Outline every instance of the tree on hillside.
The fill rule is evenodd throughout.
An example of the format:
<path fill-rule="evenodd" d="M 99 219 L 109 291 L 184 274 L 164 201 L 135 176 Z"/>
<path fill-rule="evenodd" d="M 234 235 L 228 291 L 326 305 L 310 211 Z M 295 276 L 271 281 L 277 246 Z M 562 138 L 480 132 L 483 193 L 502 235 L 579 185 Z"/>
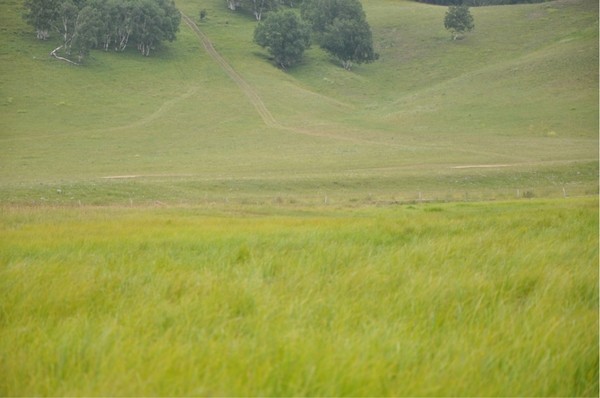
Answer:
<path fill-rule="evenodd" d="M 101 26 L 101 15 L 98 10 L 90 6 L 86 6 L 78 13 L 74 29 L 74 33 L 70 45 L 70 51 L 76 51 L 78 57 L 78 61 L 82 62 L 83 58 L 89 54 L 90 49 L 94 48 L 98 43 L 98 39 Z"/>
<path fill-rule="evenodd" d="M 350 70 L 354 63 L 369 63 L 378 59 L 378 54 L 374 51 L 372 39 L 372 34 L 369 25 L 365 20 L 343 19 L 335 19 L 332 24 L 328 26 L 321 39 L 321 47 L 329 53 L 339 59 L 346 70 Z"/>
<path fill-rule="evenodd" d="M 133 16 L 135 5 L 131 2 L 122 2 L 119 0 L 112 0 L 109 7 L 112 23 L 108 26 L 112 29 L 112 33 L 105 32 L 105 35 L 109 36 L 113 41 L 114 47 L 116 51 L 124 51 L 126 48 L 130 38 L 134 31 L 133 20 Z M 109 49 L 107 45 L 105 49 Z"/>
<path fill-rule="evenodd" d="M 131 20 L 133 5 L 131 1 L 113 0 L 89 0 L 88 5 L 95 9 L 99 15 L 98 40 L 98 45 L 107 52 L 111 47 L 116 51 L 122 51 L 126 48 L 129 37 L 132 31 L 132 25 Z"/>
<path fill-rule="evenodd" d="M 417 0 L 417 1 L 430 4 L 439 5 L 449 6 L 454 5 L 463 5 L 476 7 L 485 6 L 507 5 L 524 4 L 539 3 L 546 2 L 552 0 Z"/>
<path fill-rule="evenodd" d="M 301 6 L 301 17 L 310 23 L 313 31 L 317 33 L 324 33 L 327 29 L 336 19 L 353 20 L 366 20 L 366 16 L 359 0 L 305 0 Z"/>
<path fill-rule="evenodd" d="M 256 20 L 260 22 L 262 18 L 264 12 L 276 9 L 278 4 L 278 0 L 252 0 L 253 13 Z"/>
<path fill-rule="evenodd" d="M 344 68 L 349 71 L 354 63 L 368 63 L 378 59 L 378 55 L 374 50 L 372 33 L 361 4 L 359 0 L 305 0 L 301 7 L 301 15 L 310 23 L 320 47 L 341 61 Z"/>
<path fill-rule="evenodd" d="M 52 56 L 65 61 L 73 62 L 56 54 L 61 49 L 68 56 L 74 48 L 80 60 L 93 48 L 99 46 L 107 51 L 112 45 L 116 51 L 124 51 L 130 40 L 135 42 L 141 53 L 146 56 L 163 40 L 174 41 L 179 28 L 181 15 L 172 0 L 26 0 L 24 19 L 36 29 L 36 34 L 39 39 L 47 39 L 51 28 L 57 31 L 62 39 L 62 45 L 51 52 Z"/>
<path fill-rule="evenodd" d="M 304 52 L 310 45 L 310 28 L 308 24 L 303 21 L 292 10 L 284 10 L 269 14 L 265 21 L 259 23 L 254 32 L 254 41 L 261 46 L 268 49 L 269 53 L 274 57 L 276 63 L 284 69 L 288 68 L 300 60 Z"/>
<path fill-rule="evenodd" d="M 26 0 L 24 4 L 26 11 L 23 16 L 23 18 L 27 23 L 35 28 L 37 39 L 46 40 L 50 37 L 50 33 L 58 16 L 58 0 Z"/>
<path fill-rule="evenodd" d="M 458 6 L 450 6 L 447 11 L 445 16 L 444 25 L 446 29 L 451 31 L 452 35 L 452 39 L 455 40 L 460 37 L 466 32 L 470 31 L 474 29 L 474 21 L 468 7 L 463 5 Z"/>
<path fill-rule="evenodd" d="M 76 20 L 79 10 L 72 0 L 62 0 L 58 6 L 57 13 L 57 19 L 55 22 L 56 29 L 63 39 L 63 47 L 66 53 L 70 54 L 70 46 L 71 40 L 74 34 Z"/>
<path fill-rule="evenodd" d="M 144 56 L 148 56 L 153 48 L 161 41 L 166 40 L 171 41 L 175 40 L 181 17 L 172 0 L 143 0 L 136 4 L 133 10 L 132 17 L 133 33 L 138 49 Z"/>
<path fill-rule="evenodd" d="M 294 7 L 296 7 L 302 3 L 302 0 L 280 0 L 280 1 L 282 5 L 286 5 L 293 8 Z"/>
<path fill-rule="evenodd" d="M 241 0 L 227 0 L 227 6 L 230 10 L 235 11 L 237 8 L 241 6 Z"/>
<path fill-rule="evenodd" d="M 235 11 L 240 7 L 247 6 L 247 9 L 251 9 L 254 16 L 256 20 L 260 22 L 265 12 L 273 10 L 277 8 L 280 3 L 280 0 L 227 0 L 227 6 L 230 10 Z"/>

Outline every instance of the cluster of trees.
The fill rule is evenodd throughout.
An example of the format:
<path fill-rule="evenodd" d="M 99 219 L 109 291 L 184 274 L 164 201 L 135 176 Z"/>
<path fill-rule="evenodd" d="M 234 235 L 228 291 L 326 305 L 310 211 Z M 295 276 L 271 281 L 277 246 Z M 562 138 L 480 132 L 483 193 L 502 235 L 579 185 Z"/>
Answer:
<path fill-rule="evenodd" d="M 304 50 L 310 46 L 311 42 L 311 33 L 310 26 L 304 21 L 300 19 L 294 11 L 290 10 L 284 10 L 272 14 L 263 22 L 258 25 L 254 32 L 254 41 L 263 47 L 267 48 L 277 64 L 284 69 L 298 62 L 302 57 Z"/>
<path fill-rule="evenodd" d="M 369 63 L 378 59 L 378 55 L 374 50 L 372 34 L 363 9 L 359 0 L 302 0 L 300 10 L 300 17 L 294 12 L 289 9 L 270 13 L 264 22 L 259 23 L 255 31 L 254 38 L 257 43 L 263 47 L 267 48 L 279 66 L 286 68 L 296 63 L 300 60 L 305 49 L 310 46 L 312 37 L 318 43 L 320 47 L 341 61 L 344 68 L 349 70 L 354 63 Z"/>
<path fill-rule="evenodd" d="M 452 6 L 460 6 L 460 5 L 477 7 L 482 6 L 506 5 L 510 5 L 528 3 L 538 3 L 545 2 L 551 0 L 417 0 L 417 1 L 425 3 L 437 5 Z"/>
<path fill-rule="evenodd" d="M 290 7 L 295 7 L 302 3 L 303 0 L 227 0 L 227 6 L 230 10 L 235 11 L 241 8 L 251 10 L 257 21 L 261 21 L 263 16 L 266 12 L 276 10 L 279 6 L 284 5 Z"/>
<path fill-rule="evenodd" d="M 80 63 L 92 48 L 113 49 L 119 52 L 124 51 L 130 43 L 134 43 L 142 54 L 146 56 L 163 40 L 175 41 L 182 16 L 172 0 L 25 0 L 24 20 L 35 28 L 37 39 L 47 40 L 54 31 L 61 37 L 61 45 L 51 53 L 54 57 L 73 62 L 56 54 L 59 49 L 67 56 L 75 55 Z M 348 70 L 356 63 L 369 63 L 378 59 L 378 55 L 374 50 L 372 33 L 360 0 L 226 0 L 228 7 L 233 10 L 243 7 L 251 10 L 259 23 L 254 32 L 254 41 L 269 51 L 279 66 L 285 69 L 298 62 L 312 41 L 316 41 L 321 48 L 340 61 L 343 67 Z M 474 28 L 473 19 L 466 5 L 450 6 L 445 21 L 445 27 L 451 31 L 454 39 Z M 536 1 L 532 0 L 420 0 L 429 2 L 498 1 Z M 265 11 L 271 11 L 265 21 L 260 22 Z M 289 8 L 300 6 L 299 14 Z"/>
<path fill-rule="evenodd" d="M 172 0 L 25 0 L 24 20 L 35 28 L 37 39 L 47 40 L 53 30 L 61 37 L 62 45 L 52 52 L 53 56 L 60 48 L 67 56 L 75 54 L 80 63 L 93 47 L 107 50 L 124 51 L 129 43 L 134 43 L 142 54 L 146 56 L 163 40 L 174 41 L 182 18 Z"/>
<path fill-rule="evenodd" d="M 235 11 L 239 8 L 246 7 L 252 9 L 253 14 L 257 21 L 261 21 L 264 12 L 272 10 L 276 8 L 279 4 L 281 0 L 227 0 L 227 5 L 230 10 Z"/>

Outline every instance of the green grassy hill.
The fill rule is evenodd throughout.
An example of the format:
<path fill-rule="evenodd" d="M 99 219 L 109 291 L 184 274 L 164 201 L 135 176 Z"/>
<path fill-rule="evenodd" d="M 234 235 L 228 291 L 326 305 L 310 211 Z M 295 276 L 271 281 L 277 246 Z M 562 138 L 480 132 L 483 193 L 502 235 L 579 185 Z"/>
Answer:
<path fill-rule="evenodd" d="M 307 52 L 304 62 L 287 73 L 275 68 L 261 48 L 251 42 L 255 23 L 248 14 L 229 12 L 220 0 L 178 1 L 180 9 L 195 20 L 201 7 L 207 9 L 209 18 L 198 26 L 236 76 L 237 83 L 204 48 L 197 34 L 183 22 L 177 42 L 167 44 L 148 59 L 133 51 L 122 54 L 94 51 L 85 68 L 69 66 L 47 56 L 54 42 L 39 42 L 20 18 L 20 0 L 0 4 L 0 201 L 26 203 L 195 203 L 199 201 L 241 201 L 338 202 L 477 199 L 598 194 L 598 6 L 593 0 L 571 0 L 536 4 L 472 9 L 477 28 L 463 40 L 454 42 L 443 28 L 444 8 L 407 1 L 373 0 L 364 4 L 381 58 L 378 62 L 346 71 L 315 46 Z"/>

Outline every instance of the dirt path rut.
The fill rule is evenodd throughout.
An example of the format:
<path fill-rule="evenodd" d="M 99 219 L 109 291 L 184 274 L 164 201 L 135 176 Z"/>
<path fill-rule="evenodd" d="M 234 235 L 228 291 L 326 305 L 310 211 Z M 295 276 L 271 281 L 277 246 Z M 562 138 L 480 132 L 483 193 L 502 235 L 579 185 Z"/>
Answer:
<path fill-rule="evenodd" d="M 236 84 L 245 95 L 254 107 L 266 125 L 270 127 L 279 128 L 284 128 L 273 116 L 268 109 L 258 94 L 230 65 L 215 49 L 208 37 L 201 31 L 191 18 L 183 14 L 181 15 L 184 21 L 194 32 L 200 40 L 203 46 L 207 52 L 219 65 Z"/>
<path fill-rule="evenodd" d="M 283 125 L 273 116 L 255 89 L 247 82 L 243 78 L 217 51 L 207 36 L 202 32 L 191 18 L 182 13 L 182 19 L 192 30 L 197 36 L 207 52 L 236 84 L 245 95 L 256 110 L 266 126 L 294 133 L 316 137 L 332 139 L 352 142 L 360 144 L 379 145 L 384 145 L 389 146 L 389 143 L 380 142 L 352 137 L 343 136 L 331 133 L 317 132 Z"/>

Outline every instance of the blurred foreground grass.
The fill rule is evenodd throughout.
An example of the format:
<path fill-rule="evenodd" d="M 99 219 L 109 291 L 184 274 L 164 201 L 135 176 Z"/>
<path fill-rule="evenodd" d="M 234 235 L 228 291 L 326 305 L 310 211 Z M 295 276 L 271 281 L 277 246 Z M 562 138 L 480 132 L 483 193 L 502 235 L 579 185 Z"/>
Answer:
<path fill-rule="evenodd" d="M 0 217 L 0 395 L 225 395 L 276 396 L 309 395 L 397 396 L 401 395 L 598 396 L 598 202 L 597 198 L 488 203 L 425 205 L 340 210 L 260 207 L 110 208 L 53 208 L 1 207 Z"/>

